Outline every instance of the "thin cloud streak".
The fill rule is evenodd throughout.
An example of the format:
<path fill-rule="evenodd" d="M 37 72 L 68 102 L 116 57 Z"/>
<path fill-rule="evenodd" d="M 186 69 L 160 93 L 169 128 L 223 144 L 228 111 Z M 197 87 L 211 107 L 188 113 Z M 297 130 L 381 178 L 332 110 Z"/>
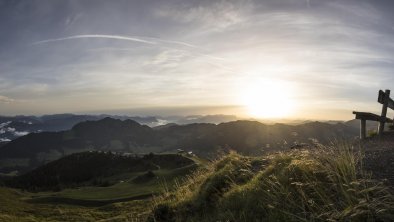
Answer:
<path fill-rule="evenodd" d="M 136 42 L 144 43 L 146 44 L 157 45 L 161 43 L 166 43 L 179 45 L 184 46 L 191 48 L 203 50 L 201 48 L 195 45 L 180 41 L 166 40 L 165 40 L 158 38 L 151 37 L 131 36 L 108 35 L 102 34 L 88 34 L 86 35 L 78 35 L 63 37 L 62 38 L 50 39 L 39 41 L 32 43 L 32 45 L 36 45 L 54 42 L 71 40 L 75 39 L 92 38 L 100 38 L 109 39 L 122 40 Z M 224 61 L 225 59 L 220 57 L 214 56 L 208 54 L 182 49 L 182 51 L 189 52 L 196 55 L 195 57 L 199 57 L 200 56 L 208 58 L 208 59 Z M 181 50 L 176 48 L 167 46 L 163 48 L 172 49 L 174 49 Z M 145 39 L 149 39 L 150 40 L 145 40 Z M 221 66 L 220 64 L 217 66 Z"/>
<path fill-rule="evenodd" d="M 71 40 L 75 39 L 92 38 L 98 38 L 111 39 L 138 42 L 154 45 L 156 45 L 160 43 L 164 43 L 175 44 L 188 47 L 191 48 L 198 49 L 202 50 L 201 47 L 188 43 L 180 41 L 169 40 L 165 40 L 158 38 L 151 37 L 131 36 L 110 35 L 100 34 L 89 34 L 85 35 L 78 35 L 63 37 L 62 38 L 50 39 L 43 40 L 32 43 L 32 45 L 36 45 L 48 43 L 53 42 Z M 222 58 L 218 57 L 207 54 L 195 52 L 192 52 L 198 55 L 217 60 L 225 60 Z M 167 47 L 165 48 L 172 49 L 174 48 L 173 47 Z M 148 39 L 150 40 L 145 40 Z M 189 50 L 184 50 L 187 51 Z"/>
<path fill-rule="evenodd" d="M 62 38 L 50 39 L 34 42 L 33 45 L 41 44 L 60 41 L 70 40 L 74 39 L 93 38 L 102 38 L 109 39 L 122 40 L 129 41 L 138 42 L 155 45 L 160 43 L 164 43 L 175 44 L 192 48 L 200 49 L 201 48 L 197 46 L 192 44 L 180 41 L 168 40 L 157 38 L 152 37 L 132 36 L 108 35 L 104 34 L 87 34 L 85 35 L 78 35 L 63 37 Z"/>
<path fill-rule="evenodd" d="M 5 96 L 0 95 L 0 103 L 7 103 L 7 104 L 15 101 L 15 100 Z"/>
<path fill-rule="evenodd" d="M 161 38 L 147 37 L 142 37 L 144 38 L 163 43 L 167 43 L 180 45 L 185 46 L 192 48 L 201 49 L 201 48 L 195 45 L 188 43 L 180 41 L 169 40 L 159 39 Z"/>
<path fill-rule="evenodd" d="M 138 38 L 133 37 L 129 37 L 116 35 L 106 35 L 98 34 L 95 34 L 91 35 L 77 35 L 60 38 L 43 40 L 41 41 L 34 42 L 33 45 L 35 45 L 53 42 L 70 40 L 74 39 L 93 38 L 99 38 L 110 39 L 121 40 L 137 42 L 148 44 L 152 44 L 153 45 L 157 44 L 157 42 L 150 41 Z"/>

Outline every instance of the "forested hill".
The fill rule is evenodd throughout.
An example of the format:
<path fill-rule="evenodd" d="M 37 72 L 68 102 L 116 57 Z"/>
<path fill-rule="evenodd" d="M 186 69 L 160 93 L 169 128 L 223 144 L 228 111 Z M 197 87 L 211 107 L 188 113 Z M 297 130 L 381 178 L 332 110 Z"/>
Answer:
<path fill-rule="evenodd" d="M 149 154 L 142 156 L 114 154 L 110 152 L 105 152 L 89 151 L 70 155 L 49 163 L 23 175 L 12 178 L 5 183 L 9 186 L 26 189 L 31 191 L 48 190 L 56 190 L 60 189 L 86 185 L 101 186 L 109 186 L 112 182 L 117 183 L 117 179 L 107 179 L 115 176 L 119 177 L 124 174 L 147 172 L 158 170 L 171 170 L 192 165 L 194 161 L 181 155 L 173 154 L 157 155 L 153 154 Z"/>

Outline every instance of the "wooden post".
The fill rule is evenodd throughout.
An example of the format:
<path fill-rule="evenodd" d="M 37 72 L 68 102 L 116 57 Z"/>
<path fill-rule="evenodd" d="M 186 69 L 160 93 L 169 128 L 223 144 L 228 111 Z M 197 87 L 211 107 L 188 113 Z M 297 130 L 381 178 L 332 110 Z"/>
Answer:
<path fill-rule="evenodd" d="M 362 139 L 362 140 L 366 138 L 366 121 L 365 119 L 361 119 L 361 123 L 360 128 L 361 126 L 360 131 L 360 139 Z"/>
<path fill-rule="evenodd" d="M 387 90 L 386 88 L 383 103 L 381 116 L 381 120 L 380 120 L 378 132 L 379 136 L 381 136 L 383 134 L 385 123 L 387 112 L 388 104 L 390 97 L 390 90 Z"/>

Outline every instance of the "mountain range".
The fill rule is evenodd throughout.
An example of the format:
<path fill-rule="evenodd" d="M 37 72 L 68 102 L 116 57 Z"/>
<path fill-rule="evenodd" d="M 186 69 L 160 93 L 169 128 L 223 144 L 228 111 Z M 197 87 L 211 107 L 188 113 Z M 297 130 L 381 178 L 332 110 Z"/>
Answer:
<path fill-rule="evenodd" d="M 35 132 L 49 132 L 67 130 L 72 128 L 77 123 L 89 120 L 99 120 L 104 118 L 109 117 L 122 120 L 130 119 L 138 122 L 142 124 L 151 125 L 156 125 L 159 120 L 155 117 L 122 116 L 110 115 L 86 115 L 64 114 L 54 114 L 56 115 L 32 116 L 0 116 L 0 142 L 7 142 L 24 135 Z"/>
<path fill-rule="evenodd" d="M 213 123 L 217 124 L 223 122 L 238 120 L 237 116 L 229 115 L 206 115 L 178 116 L 169 116 L 165 117 L 157 116 L 150 116 L 144 117 L 136 116 L 114 115 L 100 114 L 102 115 L 87 115 L 65 114 L 53 114 L 55 115 L 32 116 L 0 116 L 0 146 L 5 143 L 24 135 L 35 132 L 50 132 L 68 130 L 72 128 L 76 124 L 85 121 L 92 120 L 99 120 L 108 117 L 121 120 L 125 120 L 129 119 L 148 126 L 153 127 L 170 123 L 182 124 L 199 123 Z"/>
<path fill-rule="evenodd" d="M 39 132 L 27 134 L 5 144 L 0 147 L 0 173 L 8 173 L 14 171 L 25 172 L 43 164 L 70 154 L 86 151 L 108 151 L 122 153 L 134 153 L 139 154 L 152 152 L 156 153 L 186 151 L 205 157 L 213 157 L 219 152 L 233 150 L 248 155 L 257 155 L 268 152 L 288 149 L 298 144 L 326 143 L 333 139 L 344 138 L 355 138 L 359 133 L 358 128 L 342 123 L 331 124 L 318 122 L 310 122 L 298 125 L 292 125 L 280 124 L 268 125 L 255 121 L 235 121 L 217 124 L 205 123 L 196 123 L 184 125 L 170 124 L 157 127 L 150 127 L 129 119 L 123 120 L 107 117 L 101 120 L 80 122 L 68 130 L 53 132 Z"/>

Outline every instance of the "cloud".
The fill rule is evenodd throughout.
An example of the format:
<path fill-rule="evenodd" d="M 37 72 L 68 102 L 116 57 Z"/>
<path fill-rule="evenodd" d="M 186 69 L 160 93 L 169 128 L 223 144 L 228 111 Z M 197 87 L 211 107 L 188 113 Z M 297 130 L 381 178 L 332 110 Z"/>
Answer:
<path fill-rule="evenodd" d="M 14 131 L 14 135 L 18 137 L 23 136 L 29 134 L 29 132 L 27 131 Z"/>
<path fill-rule="evenodd" d="M 170 50 L 165 50 L 161 52 L 157 55 L 151 60 L 146 63 L 148 65 L 159 66 L 163 68 L 175 67 L 179 65 L 179 63 L 183 62 L 186 56 L 187 58 L 188 54 L 190 54 L 183 50 L 178 50 L 168 49 Z"/>
<path fill-rule="evenodd" d="M 206 2 L 202 1 L 195 5 L 186 3 L 184 4 L 168 4 L 158 8 L 154 12 L 154 16 L 161 18 L 171 19 L 172 21 L 180 23 L 189 24 L 200 25 L 206 29 L 214 29 L 219 30 L 224 29 L 236 24 L 243 22 L 245 19 L 244 15 L 248 13 L 253 7 L 253 2 L 249 0 L 233 1 L 223 1 Z"/>
<path fill-rule="evenodd" d="M 8 103 L 6 104 L 14 102 L 15 100 L 11 98 L 4 96 L 0 95 L 0 103 Z"/>

